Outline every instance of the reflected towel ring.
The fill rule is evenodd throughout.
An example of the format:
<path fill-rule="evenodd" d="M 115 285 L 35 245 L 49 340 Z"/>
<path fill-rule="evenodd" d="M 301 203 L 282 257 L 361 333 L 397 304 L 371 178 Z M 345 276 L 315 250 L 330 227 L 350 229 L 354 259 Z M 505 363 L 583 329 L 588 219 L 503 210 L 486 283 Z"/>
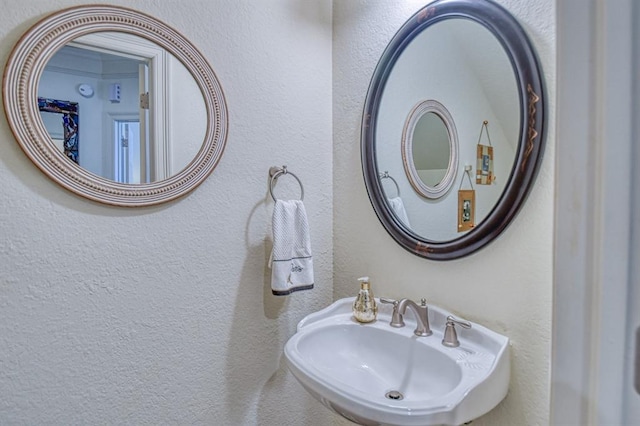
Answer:
<path fill-rule="evenodd" d="M 288 171 L 286 165 L 281 167 L 274 166 L 269 169 L 270 181 L 270 186 L 269 190 L 273 200 L 276 201 L 273 191 L 276 182 L 278 178 L 282 175 L 290 175 L 295 178 L 298 182 L 301 190 L 300 201 L 302 201 L 304 197 L 304 188 L 302 183 L 298 177 L 293 173 Z"/>
<path fill-rule="evenodd" d="M 388 172 L 389 171 L 384 171 L 384 172 L 379 174 L 381 180 L 384 179 L 390 179 L 394 183 L 397 190 L 397 195 L 399 198 L 400 194 L 400 190 L 399 186 L 397 182 Z"/>

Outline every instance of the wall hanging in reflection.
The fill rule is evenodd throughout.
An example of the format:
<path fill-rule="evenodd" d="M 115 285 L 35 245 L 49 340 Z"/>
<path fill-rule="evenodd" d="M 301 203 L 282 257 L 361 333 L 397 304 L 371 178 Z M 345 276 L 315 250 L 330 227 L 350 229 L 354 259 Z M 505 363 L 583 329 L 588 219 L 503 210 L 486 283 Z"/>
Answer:
<path fill-rule="evenodd" d="M 76 163 L 79 163 L 78 154 L 79 141 L 78 136 L 79 112 L 79 105 L 77 102 L 63 101 L 38 97 L 38 106 L 46 129 L 54 142 L 64 153 L 68 157 Z"/>
<path fill-rule="evenodd" d="M 458 221 L 457 232 L 463 232 L 472 229 L 475 225 L 475 191 L 472 182 L 470 172 L 470 166 L 467 167 L 461 180 L 458 193 Z M 461 190 L 465 175 L 468 178 L 471 189 Z"/>
<path fill-rule="evenodd" d="M 476 183 L 482 185 L 491 185 L 495 180 L 495 176 L 493 172 L 493 147 L 492 147 L 488 129 L 488 121 L 484 120 L 482 125 L 477 145 L 477 158 L 476 179 Z M 486 131 L 488 145 L 481 144 L 481 140 L 483 131 Z"/>

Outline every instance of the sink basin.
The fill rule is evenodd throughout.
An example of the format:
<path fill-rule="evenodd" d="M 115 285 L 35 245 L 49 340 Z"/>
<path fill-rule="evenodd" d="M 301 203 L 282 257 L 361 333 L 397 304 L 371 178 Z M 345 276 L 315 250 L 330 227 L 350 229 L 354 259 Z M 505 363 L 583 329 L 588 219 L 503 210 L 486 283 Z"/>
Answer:
<path fill-rule="evenodd" d="M 458 330 L 460 346 L 455 349 L 441 344 L 446 318 L 451 313 L 430 305 L 429 318 L 433 335 L 419 338 L 412 333 L 416 325 L 412 310 L 404 316 L 406 327 L 394 328 L 389 325 L 392 309 L 390 305 L 379 305 L 378 319 L 372 323 L 360 324 L 352 318 L 351 307 L 354 298 L 340 299 L 328 307 L 304 318 L 298 325 L 297 331 L 286 344 L 284 351 L 290 371 L 308 392 L 330 409 L 354 422 L 365 425 L 458 425 L 474 419 L 490 411 L 506 396 L 509 380 L 509 354 L 507 338 L 473 322 L 471 330 Z"/>

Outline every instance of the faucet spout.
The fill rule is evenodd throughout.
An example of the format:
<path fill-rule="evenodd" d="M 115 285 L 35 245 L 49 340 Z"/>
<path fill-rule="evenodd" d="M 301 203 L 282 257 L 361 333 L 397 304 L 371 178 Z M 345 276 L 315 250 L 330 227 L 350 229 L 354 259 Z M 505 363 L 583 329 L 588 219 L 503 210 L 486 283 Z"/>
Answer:
<path fill-rule="evenodd" d="M 430 336 L 432 332 L 429 325 L 428 314 L 428 308 L 426 304 L 426 300 L 422 299 L 420 306 L 411 300 L 406 298 L 399 301 L 397 309 L 401 316 L 405 314 L 408 306 L 413 311 L 417 325 L 414 334 L 418 336 Z"/>

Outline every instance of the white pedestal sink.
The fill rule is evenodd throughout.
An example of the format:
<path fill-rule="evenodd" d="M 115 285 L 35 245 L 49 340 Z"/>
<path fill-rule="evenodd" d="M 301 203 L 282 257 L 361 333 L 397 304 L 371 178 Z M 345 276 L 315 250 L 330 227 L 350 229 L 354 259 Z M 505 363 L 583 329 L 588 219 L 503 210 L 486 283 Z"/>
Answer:
<path fill-rule="evenodd" d="M 389 325 L 392 307 L 380 304 L 378 318 L 374 323 L 361 324 L 352 319 L 351 306 L 354 298 L 340 299 L 328 307 L 304 318 L 298 325 L 297 333 L 286 343 L 284 351 L 290 370 L 307 391 L 326 406 L 344 417 L 362 425 L 458 425 L 479 417 L 494 408 L 507 394 L 510 371 L 508 338 L 475 323 L 470 330 L 458 330 L 460 346 L 455 349 L 441 344 L 446 318 L 450 313 L 433 306 L 429 307 L 429 318 L 433 335 L 426 337 L 419 337 L 412 334 L 416 324 L 412 312 L 408 311 L 404 318 L 407 326 L 395 329 Z"/>

